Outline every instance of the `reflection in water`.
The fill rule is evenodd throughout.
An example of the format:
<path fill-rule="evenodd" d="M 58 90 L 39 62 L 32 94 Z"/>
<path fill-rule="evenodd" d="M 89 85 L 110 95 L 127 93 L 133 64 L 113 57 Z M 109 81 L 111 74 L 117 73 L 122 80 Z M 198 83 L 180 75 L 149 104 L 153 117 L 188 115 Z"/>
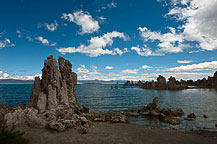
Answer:
<path fill-rule="evenodd" d="M 129 108 L 134 108 L 136 109 L 142 106 L 146 105 L 151 102 L 154 97 L 159 97 L 159 107 L 164 108 L 169 108 L 173 109 L 180 108 L 185 112 L 185 116 L 190 113 L 194 112 L 197 117 L 196 121 L 190 122 L 183 121 L 181 125 L 175 127 L 177 128 L 184 129 L 198 128 L 215 129 L 215 125 L 217 122 L 217 89 L 189 89 L 178 91 L 168 91 L 146 90 L 138 88 L 114 89 L 111 88 L 112 85 L 90 84 L 84 84 L 82 85 L 76 85 L 77 98 L 80 104 L 83 104 L 90 108 L 91 112 L 105 112 L 122 110 L 126 110 Z M 0 85 L 0 103 L 7 105 L 17 105 L 21 103 L 27 103 L 31 94 L 32 89 L 32 85 Z M 161 123 L 156 119 L 149 117 L 140 117 L 138 118 L 130 118 L 130 121 L 136 124 L 142 124 L 147 125 L 149 124 L 162 127 L 167 129 L 169 124 Z M 205 120 L 203 116 L 205 114 L 209 117 Z"/>

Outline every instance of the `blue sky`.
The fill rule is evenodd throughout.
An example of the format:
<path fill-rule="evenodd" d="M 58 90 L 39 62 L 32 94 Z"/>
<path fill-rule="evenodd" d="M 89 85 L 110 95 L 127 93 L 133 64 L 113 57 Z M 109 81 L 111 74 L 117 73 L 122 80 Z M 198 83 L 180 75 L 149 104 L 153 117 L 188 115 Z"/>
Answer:
<path fill-rule="evenodd" d="M 70 60 L 73 66 L 73 70 L 78 74 L 79 79 L 88 80 L 96 79 L 105 80 L 149 80 L 154 79 L 160 74 L 166 77 L 172 75 L 180 79 L 196 79 L 211 76 L 217 69 L 217 0 L 147 0 L 95 0 L 91 1 L 87 0 L 40 0 L 36 1 L 32 0 L 2 0 L 0 7 L 0 79 L 10 78 L 21 79 L 33 79 L 35 75 L 40 75 L 44 60 L 47 56 L 52 55 L 56 58 L 61 55 L 66 59 Z"/>

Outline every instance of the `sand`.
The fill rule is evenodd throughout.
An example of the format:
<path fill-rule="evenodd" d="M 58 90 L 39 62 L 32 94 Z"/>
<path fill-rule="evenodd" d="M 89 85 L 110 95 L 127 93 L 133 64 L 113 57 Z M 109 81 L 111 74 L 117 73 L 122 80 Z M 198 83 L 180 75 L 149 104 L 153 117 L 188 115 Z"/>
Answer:
<path fill-rule="evenodd" d="M 99 123 L 94 123 L 92 127 L 89 129 L 87 134 L 80 134 L 77 130 L 73 129 L 68 130 L 64 132 L 58 132 L 45 129 L 29 128 L 31 127 L 23 126 L 18 127 L 18 129 L 26 132 L 25 137 L 30 140 L 30 144 L 207 144 L 217 144 L 217 132 L 200 131 L 190 132 L 185 132 L 171 129 L 167 130 L 162 129 L 155 127 L 145 126 L 130 124 L 121 124 Z"/>

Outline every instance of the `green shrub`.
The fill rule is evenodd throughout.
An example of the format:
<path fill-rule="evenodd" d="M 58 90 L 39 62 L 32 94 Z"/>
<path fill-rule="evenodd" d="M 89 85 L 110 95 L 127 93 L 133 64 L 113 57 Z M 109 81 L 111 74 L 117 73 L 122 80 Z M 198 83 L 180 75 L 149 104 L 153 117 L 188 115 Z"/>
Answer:
<path fill-rule="evenodd" d="M 13 125 L 13 126 L 9 128 L 7 125 L 7 121 L 5 120 L 0 120 L 0 144 L 27 144 L 28 142 L 28 140 L 22 137 L 25 133 L 23 132 L 21 132 L 17 130 L 15 130 L 15 125 Z"/>

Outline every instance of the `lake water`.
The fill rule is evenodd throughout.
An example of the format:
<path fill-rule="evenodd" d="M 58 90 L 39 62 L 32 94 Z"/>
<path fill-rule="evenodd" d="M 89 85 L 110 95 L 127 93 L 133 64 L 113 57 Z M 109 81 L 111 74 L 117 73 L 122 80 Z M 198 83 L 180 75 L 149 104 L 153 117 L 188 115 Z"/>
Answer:
<path fill-rule="evenodd" d="M 76 85 L 76 90 L 77 98 L 80 104 L 83 104 L 90 108 L 90 112 L 109 112 L 113 111 L 126 110 L 130 108 L 138 108 L 144 106 L 151 102 L 154 97 L 159 97 L 159 108 L 168 108 L 172 109 L 181 108 L 185 112 L 185 116 L 190 113 L 194 112 L 197 117 L 196 121 L 189 122 L 184 120 L 180 125 L 174 126 L 164 123 L 160 122 L 156 119 L 149 117 L 129 118 L 130 121 L 135 124 L 148 125 L 159 126 L 162 128 L 167 128 L 171 127 L 176 128 L 182 130 L 200 129 L 213 130 L 217 130 L 215 126 L 217 123 L 217 89 L 189 89 L 178 91 L 171 91 L 145 90 L 137 87 L 133 88 L 119 89 L 113 89 L 110 87 L 115 85 L 97 84 L 84 84 L 80 85 Z M 17 105 L 21 103 L 27 103 L 31 94 L 32 89 L 32 85 L 25 84 L 23 85 L 8 85 L 0 84 L 0 103 L 7 105 Z M 202 117 L 205 114 L 209 117 L 206 119 Z"/>

